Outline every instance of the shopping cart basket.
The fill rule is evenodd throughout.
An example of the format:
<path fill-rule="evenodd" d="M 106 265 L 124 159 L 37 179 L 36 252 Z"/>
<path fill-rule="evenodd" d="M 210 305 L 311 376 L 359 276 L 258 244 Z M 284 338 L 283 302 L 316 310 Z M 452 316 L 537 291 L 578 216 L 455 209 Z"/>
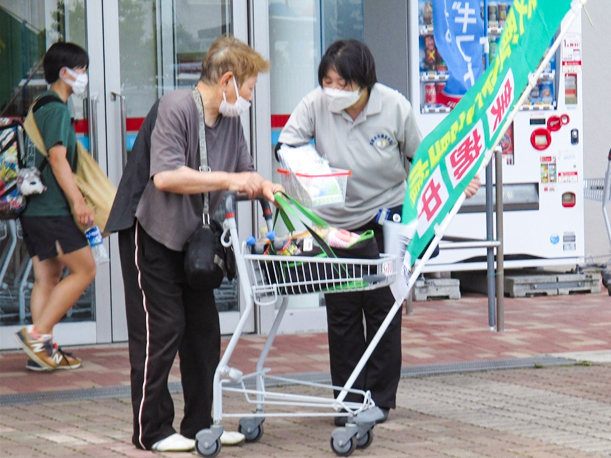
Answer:
<path fill-rule="evenodd" d="M 608 159 L 608 166 L 604 178 L 586 179 L 584 181 L 584 194 L 585 198 L 596 201 L 602 202 L 602 209 L 608 236 L 611 246 L 611 227 L 607 207 L 611 199 L 611 151 L 610 149 Z"/>
<path fill-rule="evenodd" d="M 348 416 L 347 426 L 334 429 L 331 438 L 331 446 L 334 452 L 341 456 L 349 456 L 357 447 L 365 449 L 373 440 L 373 422 L 359 423 L 356 415 L 376 406 L 369 391 L 353 389 L 354 381 L 361 371 L 362 364 L 358 364 L 345 386 L 341 387 L 268 375 L 269 369 L 263 367 L 287 307 L 289 295 L 314 291 L 339 292 L 371 290 L 391 285 L 396 280 L 396 256 L 383 255 L 378 259 L 329 258 L 299 256 L 299 270 L 295 270 L 295 260 L 285 256 L 251 254 L 245 242 L 239 242 L 235 218 L 235 201 L 245 199 L 228 192 L 222 242 L 226 246 L 233 245 L 240 285 L 246 299 L 245 308 L 216 370 L 213 383 L 213 424 L 210 428 L 202 430 L 196 435 L 196 450 L 201 456 L 215 457 L 221 450 L 222 419 L 230 417 L 240 417 L 239 430 L 249 442 L 258 441 L 264 433 L 262 424 L 267 417 L 285 417 Z M 229 361 L 255 304 L 263 306 L 275 304 L 279 297 L 283 297 L 281 305 L 260 356 L 254 373 L 244 375 L 239 369 L 228 366 Z M 274 384 L 285 383 L 328 389 L 331 396 L 323 397 L 275 392 L 265 387 L 268 381 Z M 254 412 L 228 413 L 223 411 L 223 393 L 242 393 L 247 403 L 255 406 Z M 268 203 L 260 199 L 268 230 L 272 230 L 272 213 Z M 265 410 L 265 406 L 292 406 L 301 409 L 296 412 L 277 412 Z M 343 401 L 348 393 L 355 393 L 363 397 L 362 403 Z M 340 392 L 337 398 L 333 398 L 333 389 Z"/>
<path fill-rule="evenodd" d="M 608 205 L 611 201 L 611 149 L 608 156 L 608 165 L 604 178 L 586 179 L 584 181 L 584 196 L 588 199 L 601 202 L 603 215 L 609 241 L 611 247 L 611 225 L 608 213 Z M 609 293 L 611 296 L 611 270 L 604 270 L 602 273 L 603 282 Z"/>

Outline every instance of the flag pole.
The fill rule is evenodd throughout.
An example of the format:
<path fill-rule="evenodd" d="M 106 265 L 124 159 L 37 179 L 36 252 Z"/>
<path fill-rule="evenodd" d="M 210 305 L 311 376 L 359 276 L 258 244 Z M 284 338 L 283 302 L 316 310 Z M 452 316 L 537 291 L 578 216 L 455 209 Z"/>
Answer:
<path fill-rule="evenodd" d="M 345 398 L 366 363 L 397 312 L 402 308 L 403 302 L 411 290 L 421 272 L 437 246 L 450 223 L 458 212 L 466 197 L 463 192 L 442 222 L 435 229 L 435 236 L 415 267 L 409 279 L 406 296 L 402 299 L 396 301 L 369 344 L 336 400 L 341 403 Z M 529 78 L 529 83 L 508 117 L 492 147 L 486 151 L 486 155 L 478 171 L 479 174 L 488 163 L 503 134 L 512 122 L 521 107 L 552 57 L 558 48 L 563 38 L 585 4 L 588 0 L 573 0 L 570 11 L 566 14 L 561 24 L 559 34 L 550 49 L 537 69 Z"/>

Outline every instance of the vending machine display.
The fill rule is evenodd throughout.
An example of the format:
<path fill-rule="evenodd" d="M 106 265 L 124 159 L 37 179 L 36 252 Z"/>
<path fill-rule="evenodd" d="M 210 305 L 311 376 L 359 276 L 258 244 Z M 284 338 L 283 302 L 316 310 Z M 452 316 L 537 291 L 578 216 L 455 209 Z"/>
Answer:
<path fill-rule="evenodd" d="M 584 255 L 583 149 L 580 134 L 583 128 L 581 90 L 581 26 L 579 18 L 571 26 L 561 45 L 551 59 L 509 128 L 500 141 L 503 156 L 504 250 L 507 267 L 520 267 L 576 264 Z M 448 80 L 448 67 L 437 50 L 434 32 L 434 2 L 429 0 L 412 0 L 409 4 L 408 51 L 410 62 L 408 79 L 409 93 L 422 134 L 427 135 L 441 122 L 459 100 L 449 100 L 443 89 Z M 486 239 L 486 231 L 484 187 L 475 197 L 466 201 L 446 232 L 447 239 Z M 444 250 L 427 264 L 425 271 L 458 270 L 477 270 L 486 268 L 486 250 L 477 248 Z M 500 35 L 513 2 L 509 0 L 480 1 L 479 15 L 487 20 L 488 62 L 492 62 L 497 52 Z"/>
<path fill-rule="evenodd" d="M 421 98 L 420 110 L 424 113 L 447 113 L 460 99 L 449 97 L 442 92 L 448 77 L 448 68 L 440 54 L 435 43 L 433 16 L 433 0 L 418 0 L 419 61 L 419 75 Z M 488 1 L 486 6 L 482 0 L 480 9 L 481 19 L 485 20 L 485 12 L 488 11 L 488 23 L 487 34 L 489 62 L 493 60 L 497 52 L 499 39 L 503 29 L 508 11 L 511 7 L 512 0 Z M 555 105 L 555 74 L 556 60 L 554 55 L 536 85 L 531 92 L 529 99 L 524 103 L 524 110 L 535 109 L 552 109 Z"/>

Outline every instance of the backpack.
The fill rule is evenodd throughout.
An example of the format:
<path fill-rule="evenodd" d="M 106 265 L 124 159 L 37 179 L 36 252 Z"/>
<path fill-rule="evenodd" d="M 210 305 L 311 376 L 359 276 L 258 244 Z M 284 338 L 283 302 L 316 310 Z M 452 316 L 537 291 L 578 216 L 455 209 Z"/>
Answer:
<path fill-rule="evenodd" d="M 0 127 L 0 219 L 13 219 L 18 217 L 21 212 L 25 209 L 26 203 L 26 197 L 21 194 L 17 186 L 19 175 L 19 171 L 24 168 L 24 154 L 23 131 L 21 124 L 14 120 L 12 123 Z"/>
<path fill-rule="evenodd" d="M 26 195 L 41 193 L 46 189 L 40 180 L 40 175 L 48 163 L 47 157 L 42 161 L 39 167 L 34 167 L 34 153 L 36 149 L 34 143 L 25 132 L 24 125 L 20 122 L 15 120 L 9 124 L 0 126 L 0 219 L 15 219 L 24 211 L 27 203 Z M 62 100 L 55 96 L 47 95 L 36 100 L 32 108 L 32 113 L 48 103 Z"/>

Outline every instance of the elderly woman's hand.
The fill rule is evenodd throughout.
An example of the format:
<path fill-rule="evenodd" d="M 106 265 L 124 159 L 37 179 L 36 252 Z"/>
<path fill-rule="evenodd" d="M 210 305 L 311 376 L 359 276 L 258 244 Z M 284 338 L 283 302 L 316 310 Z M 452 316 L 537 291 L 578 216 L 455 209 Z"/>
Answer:
<path fill-rule="evenodd" d="M 268 200 L 273 203 L 275 202 L 274 194 L 279 191 L 284 191 L 282 185 L 265 180 L 262 184 L 261 190 L 261 194 Z"/>
<path fill-rule="evenodd" d="M 257 172 L 242 172 L 240 173 L 235 173 L 229 174 L 229 180 L 227 189 L 230 191 L 242 192 L 246 192 L 251 200 L 259 195 L 263 179 Z"/>

